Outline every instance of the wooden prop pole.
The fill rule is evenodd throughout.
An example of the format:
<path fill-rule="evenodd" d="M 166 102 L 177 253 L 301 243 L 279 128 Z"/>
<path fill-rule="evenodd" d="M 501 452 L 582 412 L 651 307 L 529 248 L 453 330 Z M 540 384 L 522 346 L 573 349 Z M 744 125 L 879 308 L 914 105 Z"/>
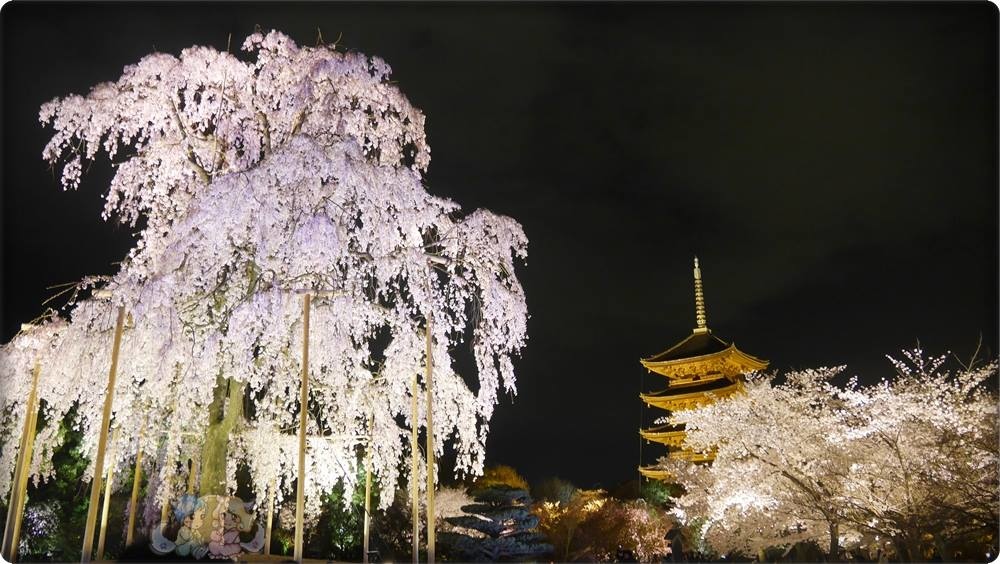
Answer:
<path fill-rule="evenodd" d="M 112 408 L 117 367 L 120 346 L 125 317 L 125 308 L 121 305 L 118 310 L 112 353 L 112 357 L 103 412 L 101 429 L 98 438 L 98 450 L 95 462 L 94 477 L 92 481 L 90 497 L 81 556 L 81 563 L 90 562 L 93 545 L 93 536 L 97 515 L 97 507 L 100 494 L 101 477 L 104 471 L 104 458 Z"/>
<path fill-rule="evenodd" d="M 303 297 L 303 338 L 302 371 L 300 399 L 299 449 L 298 456 L 298 476 L 296 500 L 296 515 L 294 545 L 294 561 L 302 562 L 303 555 L 305 467 L 306 433 L 306 424 L 308 412 L 308 375 L 309 371 L 308 354 L 309 332 L 309 318 L 311 299 L 311 294 L 305 293 Z"/>
<path fill-rule="evenodd" d="M 19 540 L 20 526 L 26 499 L 27 479 L 30 471 L 38 409 L 37 386 L 40 370 L 40 365 L 37 361 L 34 367 L 32 384 L 25 410 L 25 421 L 22 431 L 22 435 L 8 505 L 8 514 L 4 533 L 2 554 L 6 557 L 9 562 L 15 562 L 17 557 Z"/>
<path fill-rule="evenodd" d="M 23 461 L 22 473 L 20 477 L 19 492 L 20 490 L 19 503 L 15 516 L 12 540 L 12 557 L 11 562 L 15 562 L 18 555 L 19 540 L 27 498 L 27 483 L 31 474 L 30 469 L 32 460 L 34 440 L 37 432 L 38 400 L 36 392 L 29 419 L 30 424 L 28 438 L 25 449 L 25 457 Z"/>
<path fill-rule="evenodd" d="M 427 561 L 431 564 L 435 562 L 436 513 L 435 508 L 435 464 L 433 420 L 433 372 L 431 314 L 427 315 L 426 326 L 425 377 L 427 414 L 426 418 L 427 424 L 426 441 L 427 479 L 427 507 L 426 511 L 427 529 Z"/>
<path fill-rule="evenodd" d="M 112 440 L 107 457 L 113 462 L 109 465 L 104 482 L 104 497 L 102 509 L 100 530 L 98 540 L 96 555 L 99 560 L 103 560 L 104 551 L 111 493 L 113 488 L 114 466 L 114 450 L 117 446 L 120 428 L 116 428 Z"/>
<path fill-rule="evenodd" d="M 268 508 L 266 521 L 264 555 L 269 556 L 270 552 L 273 517 L 275 498 L 276 478 L 272 478 L 268 494 Z"/>
<path fill-rule="evenodd" d="M 30 429 L 30 419 L 29 415 L 30 409 L 29 401 L 25 406 L 25 417 L 23 426 L 21 439 L 19 443 L 18 456 L 16 460 L 14 475 L 12 480 L 8 502 L 8 508 L 2 545 L 2 552 L 0 552 L 7 561 L 14 562 L 14 555 L 11 554 L 10 548 L 12 544 L 14 516 L 20 506 L 20 500 L 21 494 L 18 488 L 22 471 L 25 447 Z"/>
<path fill-rule="evenodd" d="M 176 472 L 176 461 L 172 455 L 166 467 L 168 471 L 165 477 L 165 488 L 168 497 L 171 493 L 173 484 L 173 473 Z M 169 498 L 161 500 L 161 516 L 159 528 L 161 532 L 166 528 L 170 510 Z"/>
<path fill-rule="evenodd" d="M 419 470 L 419 450 L 417 429 L 418 421 L 418 378 L 415 372 L 412 377 L 411 405 L 412 409 L 411 414 L 411 510 L 412 518 L 412 561 L 415 563 L 419 562 L 419 488 L 418 482 Z"/>
<path fill-rule="evenodd" d="M 176 472 L 176 450 L 171 449 L 167 457 L 167 461 L 165 467 L 167 471 L 164 478 L 165 486 L 166 498 L 161 501 L 161 515 L 159 528 L 162 533 L 166 528 L 170 510 L 169 497 L 172 491 L 174 475 Z M 172 416 L 176 411 L 177 400 L 179 391 L 175 384 L 173 391 L 173 396 L 171 410 Z M 175 367 L 175 383 L 179 380 L 182 370 L 182 366 L 178 363 Z M 180 433 L 177 425 L 176 420 L 171 430 L 175 435 Z M 169 439 L 167 443 L 169 447 Z"/>
<path fill-rule="evenodd" d="M 365 464 L 365 472 L 366 476 L 365 487 L 364 521 L 363 538 L 363 564 L 369 564 L 369 551 L 370 527 L 371 515 L 370 511 L 371 507 L 371 487 L 372 483 L 371 476 L 371 447 L 373 418 L 369 415 L 368 434 L 368 444 L 366 445 Z"/>
<path fill-rule="evenodd" d="M 19 506 L 19 494 L 17 486 L 20 482 L 21 467 L 23 463 L 23 453 L 29 429 L 29 424 L 27 415 L 26 414 L 22 431 L 22 435 L 19 445 L 18 456 L 16 460 L 14 474 L 11 484 L 8 505 L 7 515 L 5 523 L 4 535 L 2 541 L 2 555 L 8 562 L 14 562 L 9 550 L 13 533 L 13 526 L 14 516 Z M 26 405 L 26 413 L 29 406 Z"/>
<path fill-rule="evenodd" d="M 127 547 L 132 544 L 134 536 L 135 519 L 137 511 L 137 504 L 142 474 L 142 441 L 145 429 L 145 419 L 138 435 L 136 458 L 129 509 L 129 516 L 126 534 L 125 546 Z"/>

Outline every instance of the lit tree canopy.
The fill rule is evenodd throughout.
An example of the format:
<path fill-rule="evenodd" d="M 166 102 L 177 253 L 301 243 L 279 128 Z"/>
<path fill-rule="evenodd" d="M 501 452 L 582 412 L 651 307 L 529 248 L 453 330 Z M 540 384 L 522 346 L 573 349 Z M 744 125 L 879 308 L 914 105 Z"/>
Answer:
<path fill-rule="evenodd" d="M 761 548 L 804 540 L 832 540 L 836 552 L 842 520 L 843 475 L 850 462 L 848 446 L 844 441 L 835 403 L 837 389 L 828 381 L 842 370 L 825 368 L 788 374 L 784 385 L 773 385 L 771 377 L 758 374 L 749 376 L 745 392 L 698 409 L 675 413 L 672 419 L 685 424 L 687 430 L 686 445 L 698 451 L 715 451 L 716 457 L 711 466 L 693 466 L 675 461 L 665 461 L 688 492 L 678 500 L 679 514 L 686 518 L 706 518 L 703 533 L 713 549 L 723 554 L 734 550 L 752 554 Z"/>
<path fill-rule="evenodd" d="M 698 451 L 715 451 L 716 457 L 710 466 L 693 466 L 677 460 L 661 459 L 661 465 L 675 473 L 687 492 L 678 499 L 678 514 L 684 519 L 705 519 L 704 535 L 715 550 L 753 552 L 771 546 L 788 545 L 801 540 L 829 541 L 833 557 L 843 543 L 872 539 L 888 540 L 904 560 L 922 560 L 925 538 L 933 538 L 940 552 L 947 557 L 952 547 L 983 541 L 995 543 L 999 512 L 996 395 L 985 385 L 998 374 L 996 361 L 977 368 L 964 368 L 954 373 L 940 370 L 945 358 L 925 359 L 921 350 L 905 351 L 906 362 L 893 360 L 899 376 L 871 386 L 860 386 L 854 378 L 842 387 L 830 382 L 842 369 L 819 369 L 787 374 L 784 383 L 776 384 L 771 376 L 751 375 L 745 392 L 698 409 L 676 413 L 671 420 L 687 425 L 686 446 Z"/>
<path fill-rule="evenodd" d="M 43 155 L 53 166 L 63 162 L 61 180 L 66 189 L 78 186 L 84 165 L 102 150 L 116 163 L 103 214 L 138 227 L 137 244 L 114 276 L 84 280 L 78 290 L 100 286 L 111 291 L 112 304 L 90 297 L 73 300 L 69 322 L 52 318 L 3 347 L 4 430 L 9 444 L 15 444 L 33 364 L 41 365 L 40 391 L 49 420 L 60 420 L 75 401 L 80 403 L 80 425 L 91 457 L 96 446 L 117 305 L 130 313 L 122 341 L 113 425 L 129 443 L 115 450 L 118 465 L 134 456 L 144 421 L 143 451 L 159 451 L 159 462 L 183 455 L 203 460 L 202 490 L 214 488 L 218 463 L 207 469 L 213 429 L 245 435 L 227 455 L 249 461 L 258 494 L 278 472 L 284 446 L 278 434 L 298 421 L 302 339 L 302 291 L 324 291 L 311 305 L 309 431 L 312 480 L 324 486 L 355 475 L 353 448 L 370 441 L 372 466 L 383 492 L 395 491 L 410 425 L 425 421 L 426 401 L 421 390 L 418 414 L 411 413 L 411 377 L 424 372 L 426 327 L 433 335 L 435 433 L 456 450 L 456 472 L 480 474 L 491 415 L 501 388 L 516 393 L 512 358 L 525 345 L 527 309 L 513 262 L 526 257 L 526 237 L 517 221 L 481 209 L 463 216 L 457 203 L 430 195 L 421 183 L 430 158 L 422 115 L 389 80 L 390 68 L 381 60 L 322 46 L 301 48 L 281 33 L 253 34 L 242 44 L 252 61 L 206 47 L 188 48 L 178 57 L 157 52 L 124 69 L 117 82 L 98 85 L 87 95 L 56 99 L 42 106 L 40 120 L 56 130 Z M 465 340 L 473 353 L 479 381 L 471 388 L 454 369 L 455 351 Z M 42 429 L 35 472 L 55 444 Z M 6 487 L 15 453 L 5 446 L 0 477 Z"/>
<path fill-rule="evenodd" d="M 533 510 L 540 520 L 539 529 L 554 547 L 555 560 L 565 562 L 596 561 L 600 562 L 620 561 L 619 550 L 629 550 L 641 562 L 656 562 L 665 559 L 672 548 L 667 534 L 675 521 L 666 510 L 640 499 L 624 501 L 610 496 L 603 490 L 574 490 L 565 500 L 541 501 L 535 505 Z"/>

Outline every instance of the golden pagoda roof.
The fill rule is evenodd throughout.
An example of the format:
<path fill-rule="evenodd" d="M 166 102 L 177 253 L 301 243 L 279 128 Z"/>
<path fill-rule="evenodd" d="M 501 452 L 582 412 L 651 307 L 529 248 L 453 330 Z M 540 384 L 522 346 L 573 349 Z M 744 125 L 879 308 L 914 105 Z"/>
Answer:
<path fill-rule="evenodd" d="M 659 480 L 670 480 L 674 478 L 674 475 L 669 471 L 650 466 L 645 467 L 641 466 L 637 468 L 641 474 L 647 478 Z"/>
<path fill-rule="evenodd" d="M 684 430 L 670 425 L 666 425 L 660 427 L 648 429 L 640 429 L 640 434 L 644 439 L 670 446 L 680 447 L 686 435 Z"/>
<path fill-rule="evenodd" d="M 725 351 L 731 344 L 714 335 L 710 330 L 699 332 L 693 332 L 684 339 L 666 350 L 641 360 L 642 364 L 669 362 L 700 357 Z"/>
<path fill-rule="evenodd" d="M 703 453 L 695 452 L 689 449 L 683 449 L 681 450 L 673 451 L 668 455 L 669 457 L 683 460 L 694 463 L 709 462 L 713 461 L 715 458 L 715 452 Z"/>
<path fill-rule="evenodd" d="M 677 411 L 692 408 L 710 403 L 716 399 L 727 397 L 743 388 L 739 381 L 733 382 L 722 380 L 722 386 L 715 383 L 696 390 L 683 393 L 674 393 L 669 389 L 649 394 L 640 393 L 641 400 L 651 406 L 670 411 Z"/>
<path fill-rule="evenodd" d="M 736 346 L 717 337 L 709 330 L 693 333 L 679 343 L 664 351 L 650 357 L 640 359 L 641 364 L 649 370 L 674 379 L 685 379 L 690 376 L 720 374 L 732 380 L 736 375 L 766 368 L 768 361 L 756 358 L 739 350 Z"/>
<path fill-rule="evenodd" d="M 671 451 L 667 456 L 672 459 L 683 460 L 687 462 L 696 464 L 710 462 L 715 459 L 715 452 L 701 453 L 697 453 L 688 449 Z M 672 472 L 663 468 L 658 464 L 647 466 L 639 466 L 638 469 L 641 475 L 645 476 L 646 478 L 667 481 L 674 480 L 676 477 Z"/>

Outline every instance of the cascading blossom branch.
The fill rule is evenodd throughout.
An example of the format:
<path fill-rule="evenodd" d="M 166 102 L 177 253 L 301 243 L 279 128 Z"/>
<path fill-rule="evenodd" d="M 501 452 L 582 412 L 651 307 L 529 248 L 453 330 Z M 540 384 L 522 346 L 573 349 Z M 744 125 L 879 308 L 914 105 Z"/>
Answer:
<path fill-rule="evenodd" d="M 134 225 L 144 219 L 136 247 L 103 286 L 114 296 L 110 303 L 90 298 L 76 302 L 58 331 L 40 332 L 44 345 L 22 346 L 20 337 L 2 349 L 3 390 L 20 390 L 29 383 L 35 355 L 42 366 L 41 396 L 48 404 L 47 421 L 58 421 L 76 403 L 85 452 L 96 452 L 116 307 L 123 306 L 130 316 L 122 341 L 112 426 L 124 437 L 111 464 L 126 466 L 140 447 L 159 472 L 163 498 L 175 461 L 210 459 L 200 438 L 225 422 L 234 436 L 228 464 L 247 462 L 259 495 L 274 478 L 289 487 L 295 481 L 278 461 L 250 458 L 288 456 L 281 448 L 263 448 L 260 429 L 293 429 L 298 422 L 303 326 L 302 291 L 325 291 L 312 300 L 310 330 L 309 452 L 313 485 L 323 489 L 341 479 L 352 486 L 355 466 L 318 459 L 324 451 L 345 459 L 369 448 L 373 472 L 383 492 L 392 492 L 406 473 L 410 426 L 426 422 L 425 331 L 431 318 L 434 376 L 433 405 L 437 455 L 449 444 L 456 450 L 456 473 L 481 474 L 490 419 L 501 389 L 516 393 L 513 360 L 528 338 L 526 298 L 515 272 L 515 260 L 526 258 L 527 239 L 517 221 L 482 209 L 463 216 L 457 203 L 428 194 L 421 181 L 430 159 L 421 114 L 389 80 L 390 68 L 381 60 L 325 47 L 300 47 L 281 33 L 251 34 L 242 47 L 256 58 L 249 62 L 204 46 L 184 50 L 179 57 L 156 53 L 127 68 L 117 82 L 98 85 L 87 95 L 56 99 L 42 106 L 40 118 L 56 130 L 43 155 L 51 164 L 64 163 L 62 182 L 67 189 L 78 186 L 82 164 L 102 150 L 117 164 L 103 213 Z M 8 480 L 17 441 L 16 417 L 8 417 L 0 476 Z M 469 348 L 477 370 L 477 386 L 455 370 L 455 352 Z M 23 410 L 22 394 L 1 396 L 7 414 Z M 418 411 L 412 413 L 411 379 L 419 374 Z M 51 453 L 52 443 L 35 451 Z"/>
<path fill-rule="evenodd" d="M 354 140 L 376 166 L 408 168 L 424 172 L 430 161 L 430 150 L 425 140 L 424 117 L 389 80 L 391 69 L 383 60 L 354 52 L 344 54 L 328 48 L 301 48 L 285 35 L 273 31 L 267 34 L 254 33 L 245 40 L 243 50 L 257 56 L 254 62 L 245 62 L 230 54 L 206 47 L 186 48 L 179 57 L 156 52 L 125 68 L 117 82 L 98 84 L 86 97 L 75 95 L 55 99 L 41 106 L 40 122 L 54 126 L 55 134 L 43 150 L 43 157 L 53 166 L 64 162 L 61 179 L 65 188 L 77 188 L 85 162 L 94 159 L 102 148 L 112 160 L 120 156 L 102 214 L 106 219 L 114 215 L 134 226 L 141 216 L 148 221 L 131 256 L 141 265 L 160 250 L 156 244 L 185 213 L 197 193 L 221 175 L 251 170 L 270 153 L 300 134 L 328 143 L 336 138 Z"/>

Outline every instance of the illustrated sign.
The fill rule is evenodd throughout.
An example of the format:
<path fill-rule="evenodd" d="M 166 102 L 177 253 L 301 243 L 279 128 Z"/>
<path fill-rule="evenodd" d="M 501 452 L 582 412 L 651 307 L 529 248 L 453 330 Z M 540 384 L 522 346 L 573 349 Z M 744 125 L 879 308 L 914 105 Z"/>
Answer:
<path fill-rule="evenodd" d="M 181 496 L 173 506 L 173 521 L 167 524 L 161 523 L 153 528 L 151 539 L 151 550 L 158 555 L 174 554 L 197 559 L 207 558 L 232 560 L 244 553 L 260 553 L 264 544 L 264 529 L 256 522 L 254 513 L 247 510 L 249 504 L 234 496 L 209 495 L 201 497 L 189 494 Z"/>

